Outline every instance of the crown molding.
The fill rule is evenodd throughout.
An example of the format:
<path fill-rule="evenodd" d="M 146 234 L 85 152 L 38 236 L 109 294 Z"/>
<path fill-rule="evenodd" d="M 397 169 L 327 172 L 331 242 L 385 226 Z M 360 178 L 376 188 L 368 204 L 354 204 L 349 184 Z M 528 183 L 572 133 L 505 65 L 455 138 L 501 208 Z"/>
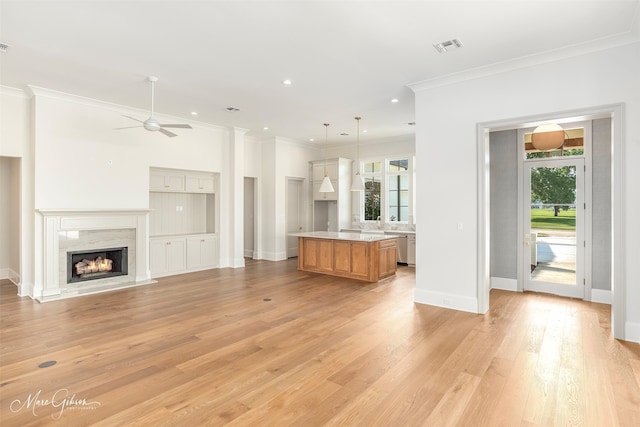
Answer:
<path fill-rule="evenodd" d="M 109 110 L 121 114 L 132 115 L 130 114 L 140 115 L 145 118 L 149 116 L 150 111 L 147 109 L 142 109 L 130 107 L 123 105 L 67 93 L 37 86 L 27 85 L 27 92 L 32 97 L 37 97 L 53 99 L 64 101 L 96 108 Z M 154 112 L 154 117 L 169 121 L 178 120 L 199 127 L 213 129 L 226 132 L 229 132 L 229 127 L 216 125 L 198 121 L 188 118 L 175 116 Z"/>
<path fill-rule="evenodd" d="M 12 96 L 25 99 L 30 99 L 31 95 L 24 90 L 22 89 L 6 86 L 1 86 L 0 84 L 0 94 Z"/>
<path fill-rule="evenodd" d="M 427 90 L 491 76 L 543 64 L 549 63 L 611 49 L 640 42 L 640 25 L 636 24 L 631 30 L 620 34 L 588 42 L 509 60 L 442 76 L 411 83 L 406 85 L 416 93 Z"/>

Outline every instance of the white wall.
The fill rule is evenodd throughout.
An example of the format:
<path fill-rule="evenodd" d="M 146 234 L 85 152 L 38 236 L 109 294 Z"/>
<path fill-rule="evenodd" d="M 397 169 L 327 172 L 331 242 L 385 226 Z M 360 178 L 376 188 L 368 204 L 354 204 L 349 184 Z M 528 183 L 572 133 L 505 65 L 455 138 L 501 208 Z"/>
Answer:
<path fill-rule="evenodd" d="M 11 215 L 18 216 L 11 219 L 12 228 L 10 240 L 20 244 L 12 244 L 14 250 L 19 247 L 19 253 L 11 251 L 10 267 L 15 276 L 10 278 L 19 285 L 18 294 L 23 295 L 29 295 L 34 283 L 34 256 L 35 252 L 34 239 L 34 197 L 33 192 L 34 180 L 31 132 L 31 102 L 28 95 L 24 91 L 8 87 L 0 86 L 0 156 L 8 156 L 14 158 L 12 162 L 12 180 L 20 184 L 19 189 L 13 188 L 18 193 L 11 196 L 14 203 L 20 206 L 20 210 L 12 211 Z M 14 226 L 20 227 L 18 231 Z"/>
<path fill-rule="evenodd" d="M 364 159 L 371 158 L 389 156 L 396 154 L 411 154 L 415 153 L 415 134 L 408 134 L 389 139 L 373 140 L 366 142 L 360 141 L 360 159 Z M 327 158 L 341 157 L 355 160 L 356 153 L 355 140 L 353 143 L 327 146 Z"/>
<path fill-rule="evenodd" d="M 627 259 L 625 274 L 617 283 L 625 283 L 626 303 L 626 339 L 640 342 L 640 287 L 635 286 L 634 260 L 640 256 L 637 243 L 640 238 L 640 222 L 632 220 L 640 210 L 640 193 L 634 184 L 640 182 L 640 169 L 634 165 L 640 154 L 640 42 L 547 63 L 520 68 L 501 73 L 439 86 L 433 82 L 413 85 L 416 92 L 416 120 L 418 124 L 416 142 L 420 196 L 417 200 L 417 221 L 429 230 L 429 237 L 417 240 L 418 254 L 415 301 L 478 312 L 478 217 L 477 124 L 482 123 L 545 115 L 550 118 L 562 116 L 561 112 L 624 103 L 623 129 L 615 130 L 622 133 L 624 152 L 625 187 L 623 191 L 626 245 L 623 256 Z M 463 231 L 458 231 L 457 223 L 463 223 Z"/>
<path fill-rule="evenodd" d="M 319 150 L 313 146 L 292 141 L 285 138 L 277 137 L 272 139 L 263 141 L 261 148 L 262 158 L 262 185 L 259 185 L 259 214 L 262 218 L 261 234 L 262 238 L 258 256 L 263 259 L 274 260 L 283 260 L 287 258 L 286 249 L 286 206 L 285 202 L 286 188 L 286 177 L 302 178 L 306 189 L 309 185 L 309 161 L 316 159 L 319 154 Z M 304 192 L 304 197 L 301 202 L 304 207 L 303 216 L 307 219 L 306 230 L 310 230 L 310 190 Z"/>
<path fill-rule="evenodd" d="M 59 95 L 50 92 L 36 91 L 35 104 L 35 173 L 36 184 L 35 199 L 36 208 L 148 208 L 149 170 L 151 166 L 214 172 L 221 172 L 223 168 L 221 147 L 226 142 L 227 130 L 222 128 L 207 127 L 192 123 L 193 129 L 180 129 L 178 137 L 170 138 L 158 132 L 149 132 L 141 128 L 118 130 L 113 128 L 136 124 L 123 116 L 114 107 L 96 102 L 86 102 L 81 98 Z M 130 114 L 143 120 L 147 118 L 149 112 L 137 111 Z"/>

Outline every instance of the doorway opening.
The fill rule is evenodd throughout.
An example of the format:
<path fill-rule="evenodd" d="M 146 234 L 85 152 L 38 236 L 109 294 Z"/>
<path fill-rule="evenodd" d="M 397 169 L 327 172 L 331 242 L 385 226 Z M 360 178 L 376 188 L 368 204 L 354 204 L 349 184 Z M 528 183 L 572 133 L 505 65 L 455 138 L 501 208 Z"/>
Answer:
<path fill-rule="evenodd" d="M 257 229 L 256 222 L 257 215 L 256 214 L 256 178 L 248 177 L 244 177 L 244 203 L 243 207 L 244 215 L 243 225 L 244 245 L 243 244 L 244 251 L 243 255 L 246 258 L 256 259 L 256 233 Z"/>
<path fill-rule="evenodd" d="M 568 111 L 551 115 L 532 116 L 482 123 L 477 125 L 478 153 L 478 252 L 478 313 L 485 313 L 489 307 L 489 292 L 491 288 L 490 265 L 493 261 L 493 254 L 491 249 L 492 217 L 490 209 L 494 196 L 490 196 L 490 164 L 495 161 L 490 153 L 490 134 L 499 131 L 533 128 L 555 117 L 560 124 L 578 121 L 590 121 L 594 123 L 602 119 L 609 124 L 601 128 L 606 130 L 607 145 L 602 147 L 607 153 L 608 163 L 595 166 L 595 156 L 592 174 L 594 194 L 598 194 L 597 186 L 607 187 L 610 207 L 595 215 L 600 210 L 598 201 L 591 203 L 589 190 L 584 194 L 588 205 L 593 207 L 592 224 L 585 224 L 584 233 L 587 241 L 592 241 L 592 265 L 585 264 L 585 276 L 588 283 L 593 274 L 593 285 L 592 294 L 585 293 L 584 299 L 593 300 L 594 295 L 608 295 L 612 306 L 612 331 L 615 338 L 624 339 L 625 329 L 625 266 L 624 249 L 626 244 L 624 222 L 624 213 L 622 196 L 624 185 L 624 164 L 622 120 L 624 107 L 619 104 Z M 522 264 L 524 251 L 531 248 L 524 245 L 524 233 L 517 233 L 517 290 L 522 292 L 524 278 Z M 601 274 L 601 280 L 608 283 L 608 291 L 602 293 L 597 284 L 596 273 Z M 517 174 L 518 188 L 522 188 L 524 178 L 523 165 Z M 601 241 L 604 252 L 607 256 L 598 256 L 595 251 Z M 523 215 L 520 211 L 518 230 L 523 231 Z M 609 268 L 602 268 L 599 264 L 602 259 L 609 263 Z M 598 216 L 607 220 L 600 225 Z M 606 231 L 604 236 L 595 236 L 602 231 Z"/>
<path fill-rule="evenodd" d="M 298 238 L 289 234 L 302 232 L 304 230 L 303 223 L 303 179 L 288 177 L 286 181 L 286 248 L 287 258 L 298 257 Z"/>

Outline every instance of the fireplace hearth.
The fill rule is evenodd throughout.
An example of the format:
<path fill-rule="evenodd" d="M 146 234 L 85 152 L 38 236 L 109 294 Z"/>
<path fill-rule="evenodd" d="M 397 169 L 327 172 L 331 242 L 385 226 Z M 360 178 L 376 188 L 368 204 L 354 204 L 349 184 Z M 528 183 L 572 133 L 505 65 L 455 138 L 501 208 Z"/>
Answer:
<path fill-rule="evenodd" d="M 100 279 L 116 276 L 128 275 L 128 247 L 115 248 L 67 252 L 67 283 L 72 283 L 84 281 Z"/>

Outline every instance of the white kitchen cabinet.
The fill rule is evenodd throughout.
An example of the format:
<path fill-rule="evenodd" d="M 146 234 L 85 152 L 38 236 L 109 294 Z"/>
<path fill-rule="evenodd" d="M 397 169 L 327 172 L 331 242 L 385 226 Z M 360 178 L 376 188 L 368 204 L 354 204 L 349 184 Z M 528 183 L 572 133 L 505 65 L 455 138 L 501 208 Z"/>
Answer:
<path fill-rule="evenodd" d="M 210 235 L 200 235 L 198 236 L 191 236 L 187 237 L 187 269 L 192 271 L 197 269 L 212 268 L 217 266 L 217 241 L 216 236 Z"/>
<path fill-rule="evenodd" d="M 319 160 L 310 162 L 311 189 L 313 202 L 313 231 L 337 231 L 343 228 L 347 228 L 351 226 L 351 193 L 350 189 L 351 183 L 351 170 L 352 160 L 344 158 L 334 158 L 330 159 L 326 159 L 326 166 L 327 176 L 330 178 L 335 192 L 325 193 L 318 192 L 325 175 L 325 160 Z"/>
<path fill-rule="evenodd" d="M 152 278 L 182 272 L 186 269 L 186 238 L 150 238 L 150 266 Z"/>
<path fill-rule="evenodd" d="M 213 175 L 186 175 L 185 180 L 185 187 L 187 192 L 196 193 L 214 193 L 214 185 L 215 183 Z"/>
<path fill-rule="evenodd" d="M 185 175 L 183 174 L 169 172 L 161 170 L 152 170 L 150 173 L 150 183 L 149 185 L 150 191 L 169 192 L 180 192 L 185 191 Z"/>

